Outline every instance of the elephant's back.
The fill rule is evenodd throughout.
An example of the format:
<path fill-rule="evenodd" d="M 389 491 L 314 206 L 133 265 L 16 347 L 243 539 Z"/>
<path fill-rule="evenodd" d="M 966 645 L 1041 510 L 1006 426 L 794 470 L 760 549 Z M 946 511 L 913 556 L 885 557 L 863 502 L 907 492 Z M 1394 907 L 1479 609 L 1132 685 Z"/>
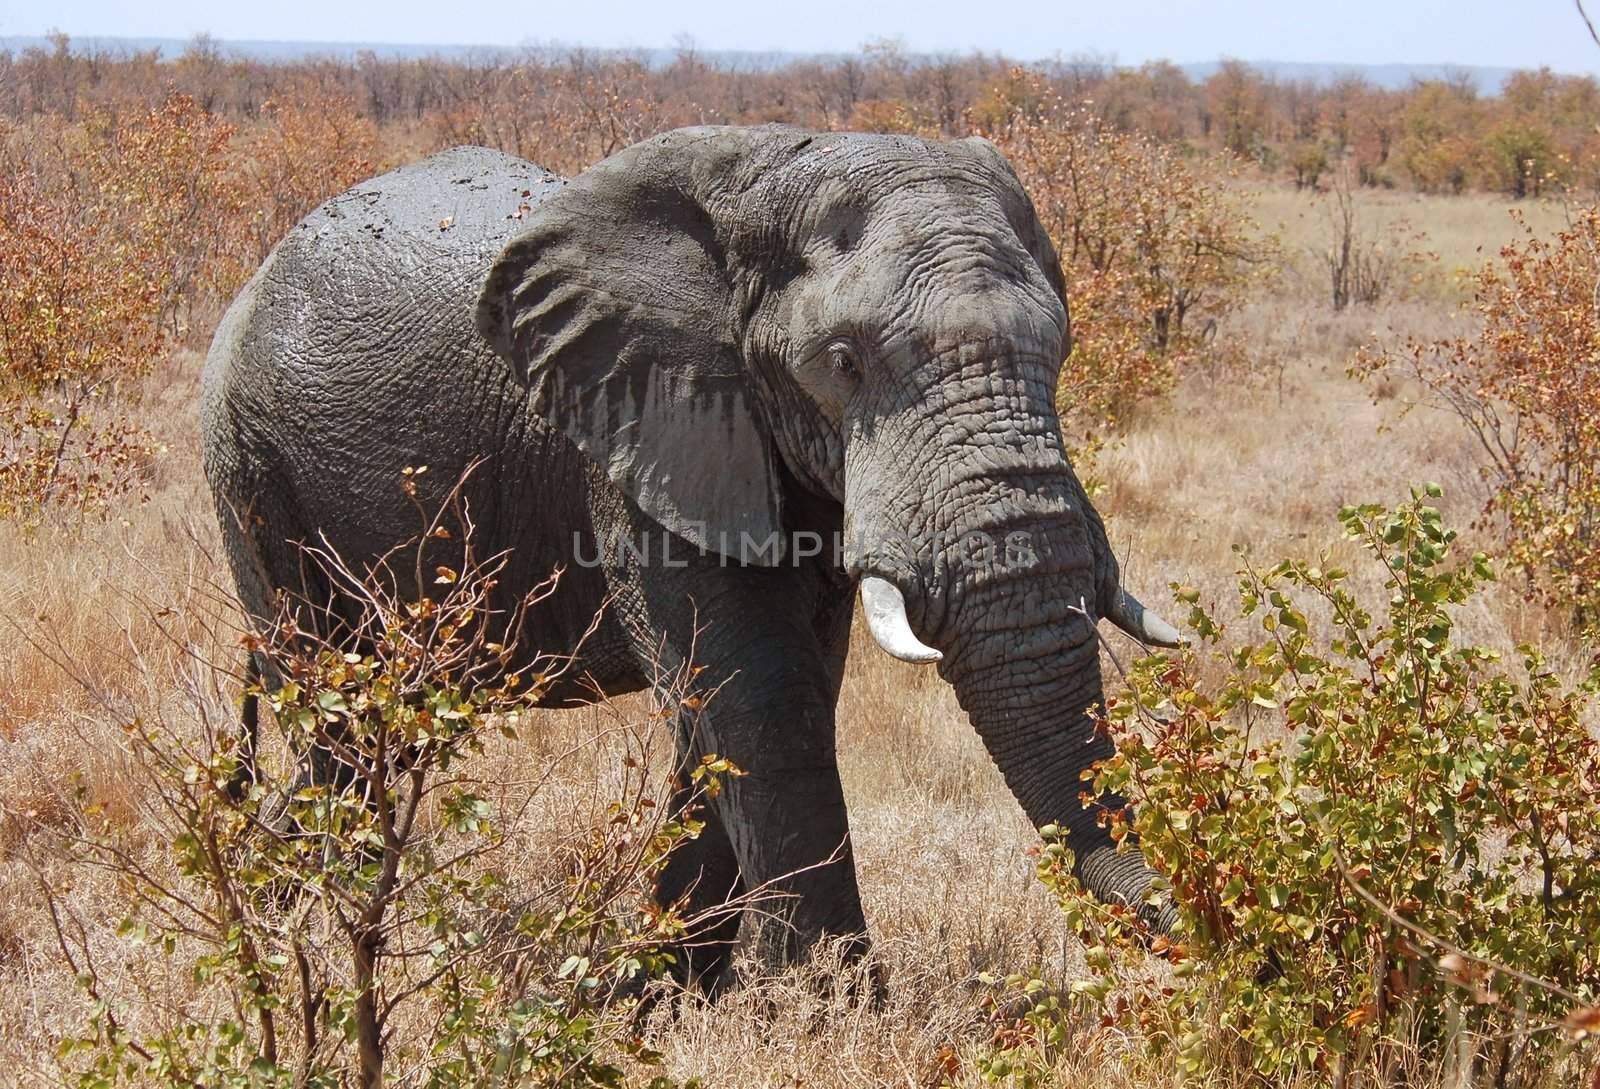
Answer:
<path fill-rule="evenodd" d="M 294 305 L 327 318 L 330 327 L 381 332 L 379 325 L 426 314 L 437 323 L 444 308 L 453 316 L 469 315 L 493 260 L 520 227 L 524 214 L 565 183 L 561 178 L 529 162 L 492 149 L 465 146 L 452 148 L 362 182 L 323 203 L 290 231 L 264 263 L 252 304 L 255 310 Z M 296 326 L 277 313 L 266 316 L 274 329 L 291 330 Z"/>
<path fill-rule="evenodd" d="M 323 203 L 295 228 L 280 247 L 347 244 L 412 251 L 418 259 L 460 260 L 472 255 L 486 264 L 520 227 L 522 217 L 548 193 L 565 183 L 560 177 L 532 163 L 490 148 L 458 145 L 361 183 Z"/>
<path fill-rule="evenodd" d="M 214 408 L 218 399 L 264 401 L 285 382 L 323 381 L 344 370 L 352 381 L 372 380 L 371 367 L 424 361 L 436 369 L 450 357 L 478 356 L 488 349 L 471 331 L 477 294 L 495 257 L 520 227 L 523 215 L 564 181 L 534 164 L 488 148 L 459 146 L 371 178 L 322 203 L 282 239 L 227 311 L 214 337 L 204 381 L 206 403 Z M 271 412 L 272 404 L 252 403 L 251 410 Z"/>
<path fill-rule="evenodd" d="M 226 313 L 214 337 L 201 382 L 203 463 L 219 508 L 274 508 L 274 533 L 310 537 L 323 533 L 350 558 L 374 554 L 415 532 L 415 512 L 394 499 L 405 467 L 431 465 L 430 481 L 448 486 L 476 462 L 502 459 L 528 442 L 519 407 L 526 394 L 510 369 L 477 333 L 474 316 L 478 293 L 494 258 L 520 227 L 524 211 L 561 186 L 561 179 L 535 165 L 490 149 L 459 146 L 363 182 L 319 206 L 281 241 Z M 477 473 L 478 509 L 492 503 L 490 471 Z"/>

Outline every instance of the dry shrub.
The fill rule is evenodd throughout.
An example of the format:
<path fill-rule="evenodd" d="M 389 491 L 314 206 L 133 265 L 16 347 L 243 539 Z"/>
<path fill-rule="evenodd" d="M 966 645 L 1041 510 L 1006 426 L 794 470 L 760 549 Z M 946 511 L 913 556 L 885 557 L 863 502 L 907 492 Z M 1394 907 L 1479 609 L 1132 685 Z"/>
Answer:
<path fill-rule="evenodd" d="M 435 120 L 444 144 L 470 143 L 495 147 L 536 163 L 559 174 L 570 175 L 654 133 L 678 125 L 707 120 L 699 114 L 666 113 L 660 94 L 651 94 L 649 72 L 637 61 L 600 59 L 582 51 L 574 51 L 558 62 L 529 57 L 514 65 L 493 64 L 466 69 L 469 81 Z"/>
<path fill-rule="evenodd" d="M 262 122 L 241 142 L 234 126 L 203 110 L 190 97 L 172 94 L 159 107 L 119 112 L 87 106 L 72 124 L 48 119 L 0 130 L 0 264 L 7 272 L 0 284 L 0 517 L 36 518 L 51 505 L 81 512 L 102 510 L 146 476 L 154 444 L 117 403 L 119 390 L 147 375 L 168 348 L 203 330 L 276 240 L 314 205 L 368 173 L 376 132 L 347 102 L 325 97 L 264 106 Z"/>
<path fill-rule="evenodd" d="M 232 155 L 240 217 L 228 234 L 238 236 L 233 248 L 239 264 L 231 285 L 219 284 L 219 298 L 232 292 L 298 220 L 320 203 L 375 172 L 378 138 L 375 124 L 360 113 L 350 99 L 333 93 L 268 99 L 262 106 L 260 123 L 243 132 Z"/>
<path fill-rule="evenodd" d="M 1037 78 L 1018 73 L 998 99 L 1013 109 L 993 137 L 1014 166 L 1058 248 L 1069 283 L 1075 345 L 1063 371 L 1058 398 L 1067 425 L 1115 420 L 1139 401 L 1166 393 L 1183 369 L 1218 350 L 1213 343 L 1218 321 L 1238 305 L 1260 247 L 1247 240 L 1251 222 L 1225 186 L 1221 169 L 1196 169 L 1163 144 L 1105 126 L 1086 107 L 1072 106 Z"/>
<path fill-rule="evenodd" d="M 145 374 L 163 335 L 158 323 L 161 285 L 143 268 L 113 198 L 84 207 L 58 185 L 50 186 L 36 171 L 18 163 L 0 174 L 0 264 L 7 272 L 0 284 L 0 516 L 30 515 L 57 499 L 81 508 L 100 505 L 130 483 L 120 464 L 140 447 L 137 435 L 121 435 L 115 422 L 103 430 L 89 417 L 90 404 L 118 382 Z"/>
<path fill-rule="evenodd" d="M 852 130 L 880 133 L 901 133 L 919 135 L 935 135 L 928 120 L 920 115 L 917 109 L 902 99 L 868 99 L 858 103 L 845 127 Z"/>
<path fill-rule="evenodd" d="M 201 283 L 221 248 L 221 231 L 232 201 L 223 173 L 232 128 L 200 110 L 191 99 L 174 95 L 161 106 L 122 117 L 90 109 L 79 124 L 5 132 L 9 168 L 0 183 L 0 262 L 8 271 L 0 287 L 0 516 L 35 516 L 52 503 L 82 511 L 99 509 L 139 482 L 151 445 L 141 429 L 104 407 L 122 385 L 147 375 L 165 344 L 183 332 Z M 22 158 L 23 150 L 42 140 L 45 150 Z"/>
<path fill-rule="evenodd" d="M 1235 60 L 1201 81 L 1163 60 L 1130 69 L 1090 57 L 1063 58 L 1021 69 L 993 53 L 911 58 L 896 39 L 868 42 L 854 55 L 755 60 L 703 53 L 686 41 L 667 65 L 631 53 L 534 46 L 516 55 L 491 51 L 460 58 L 307 57 L 291 63 L 231 57 L 208 35 L 195 37 L 175 63 L 163 63 L 157 50 L 125 51 L 56 34 L 46 48 L 0 49 L 0 116 L 20 119 L 46 114 L 75 119 L 87 108 L 157 106 L 173 87 L 241 127 L 254 123 L 266 101 L 327 94 L 359 104 L 362 116 L 409 144 L 417 130 L 508 148 L 564 173 L 587 164 L 634 120 L 645 120 L 643 134 L 683 124 L 782 122 L 823 129 L 852 126 L 901 131 L 907 117 L 921 130 L 952 136 L 971 130 L 999 131 L 1018 110 L 1031 114 L 1049 93 L 1069 95 L 1119 131 L 1147 133 L 1171 144 L 1233 155 L 1257 171 L 1313 185 L 1325 158 L 1353 157 L 1362 185 L 1452 194 L 1469 188 L 1532 195 L 1560 183 L 1593 187 L 1600 158 L 1600 84 L 1591 77 L 1515 72 L 1498 95 L 1479 95 L 1468 74 L 1420 81 L 1405 89 L 1384 89 L 1352 73 L 1324 86 L 1276 78 Z"/>
<path fill-rule="evenodd" d="M 1571 609 L 1580 620 L 1593 622 L 1600 602 L 1600 461 L 1600 376 L 1593 363 L 1600 352 L 1600 209 L 1578 211 L 1567 228 L 1548 240 L 1532 232 L 1501 250 L 1502 264 L 1487 264 L 1479 271 L 1473 309 L 1482 326 L 1475 333 L 1437 341 L 1410 342 L 1404 351 L 1366 353 L 1355 370 L 1368 378 L 1397 368 L 1420 380 L 1466 426 L 1477 441 L 1482 475 L 1492 492 L 1485 514 L 1497 520 L 1505 535 L 1508 563 L 1524 575 L 1528 588 L 1547 603 Z"/>
<path fill-rule="evenodd" d="M 1367 222 L 1356 196 L 1355 181 L 1350 164 L 1342 164 L 1335 173 L 1326 214 L 1328 233 L 1320 250 L 1314 251 L 1328 276 L 1329 302 L 1336 313 L 1354 305 L 1373 307 L 1383 300 L 1405 295 L 1420 282 L 1436 258 L 1420 250 L 1422 236 L 1402 220 L 1388 224 L 1383 231 Z"/>
<path fill-rule="evenodd" d="M 543 845 L 556 871 L 523 883 L 511 875 L 531 809 L 541 805 L 583 743 L 503 782 L 482 779 L 474 766 L 491 738 L 516 739 L 543 690 L 571 663 L 515 644 L 525 618 L 556 587 L 556 576 L 518 602 L 498 608 L 490 596 L 509 555 L 476 556 L 466 511 L 453 500 L 414 537 L 359 575 L 333 553 L 308 549 L 305 558 L 339 588 L 356 616 L 336 620 L 327 602 L 285 599 L 274 624 L 234 640 L 228 603 L 206 588 L 179 609 L 158 608 L 159 635 L 144 652 L 177 682 L 181 697 L 127 702 L 83 672 L 83 683 L 122 726 L 130 763 L 143 782 L 132 826 L 80 798 L 70 815 L 12 812 L 12 828 L 45 900 L 59 959 L 85 992 L 84 1023 L 57 1048 L 62 1075 L 79 1085 L 376 1085 L 425 1078 L 428 1085 L 610 1086 L 659 1060 L 633 1033 L 639 989 L 671 962 L 663 947 L 704 922 L 652 904 L 652 889 L 669 851 L 701 830 L 694 813 L 665 804 L 676 778 L 701 802 L 735 769 L 711 755 L 689 768 L 653 760 L 648 734 L 684 700 L 689 671 L 662 684 L 668 700 L 641 718 L 615 713 L 606 732 L 623 737 L 615 794 L 591 794 L 589 810 Z M 246 696 L 270 708 L 284 739 L 268 747 L 236 735 L 231 664 L 239 641 L 266 663 L 271 689 L 246 684 Z M 122 890 L 98 910 L 114 912 L 121 961 L 143 965 L 128 978 L 104 963 L 71 891 L 82 873 L 110 872 Z M 435 573 L 420 599 L 402 591 L 425 564 Z M 172 974 L 188 975 L 181 995 L 167 991 Z"/>
<path fill-rule="evenodd" d="M 77 198 L 102 224 L 115 251 L 101 255 L 108 261 L 119 260 L 127 266 L 120 274 L 142 281 L 154 295 L 154 312 L 149 319 L 172 337 L 184 332 L 207 270 L 219 252 L 234 199 L 225 179 L 234 127 L 205 111 L 191 98 L 173 93 L 158 107 L 121 119 L 109 111 L 91 110 L 78 133 L 78 150 L 68 152 L 67 167 L 74 179 Z M 57 228 L 71 230 L 76 221 L 68 215 Z"/>

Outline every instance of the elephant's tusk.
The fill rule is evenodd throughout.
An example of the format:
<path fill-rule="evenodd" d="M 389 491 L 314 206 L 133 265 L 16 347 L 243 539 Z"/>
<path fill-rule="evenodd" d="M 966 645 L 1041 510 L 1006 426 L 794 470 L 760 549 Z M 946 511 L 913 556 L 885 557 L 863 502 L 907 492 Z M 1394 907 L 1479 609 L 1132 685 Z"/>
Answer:
<path fill-rule="evenodd" d="M 940 652 L 921 643 L 911 631 L 905 610 L 904 598 L 898 588 L 886 580 L 873 576 L 866 576 L 861 580 L 860 591 L 870 630 L 878 645 L 888 654 L 903 661 L 920 664 L 938 662 L 944 657 Z"/>
<path fill-rule="evenodd" d="M 1116 598 L 1106 617 L 1121 630 L 1145 643 L 1168 648 L 1182 646 L 1186 642 L 1173 626 L 1153 612 L 1147 609 L 1132 595 L 1124 589 L 1119 588 Z"/>

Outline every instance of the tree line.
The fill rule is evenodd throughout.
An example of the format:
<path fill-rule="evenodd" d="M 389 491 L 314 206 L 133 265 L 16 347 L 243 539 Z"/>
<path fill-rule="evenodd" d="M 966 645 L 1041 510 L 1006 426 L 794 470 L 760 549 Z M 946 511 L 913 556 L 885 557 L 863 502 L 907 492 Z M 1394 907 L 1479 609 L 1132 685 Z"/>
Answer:
<path fill-rule="evenodd" d="M 897 41 L 870 42 L 854 55 L 771 63 L 702 54 L 685 42 L 665 64 L 639 53 L 548 47 L 469 54 L 457 59 L 380 57 L 368 50 L 350 58 L 310 57 L 284 64 L 228 54 L 216 40 L 201 34 L 172 62 L 157 51 L 78 48 L 62 33 L 47 46 L 0 52 L 0 116 L 17 123 L 43 114 L 73 118 L 82 110 L 157 106 L 174 91 L 193 98 L 205 112 L 248 123 L 283 101 L 337 101 L 354 116 L 380 127 L 398 148 L 462 141 L 493 144 L 567 172 L 648 133 L 685 124 L 782 122 L 814 127 L 957 136 L 989 131 L 1060 98 L 1080 106 L 1111 130 L 1144 135 L 1192 154 L 1226 153 L 1266 175 L 1317 188 L 1335 167 L 1349 166 L 1363 185 L 1442 193 L 1481 190 L 1536 197 L 1556 186 L 1592 191 L 1600 184 L 1600 85 L 1592 77 L 1559 75 L 1546 69 L 1513 73 L 1497 95 L 1482 94 L 1466 71 L 1392 90 L 1351 74 L 1328 83 L 1275 78 L 1239 61 L 1226 61 L 1203 80 L 1164 60 L 1128 68 L 1090 57 L 1020 66 L 996 54 L 913 56 Z"/>

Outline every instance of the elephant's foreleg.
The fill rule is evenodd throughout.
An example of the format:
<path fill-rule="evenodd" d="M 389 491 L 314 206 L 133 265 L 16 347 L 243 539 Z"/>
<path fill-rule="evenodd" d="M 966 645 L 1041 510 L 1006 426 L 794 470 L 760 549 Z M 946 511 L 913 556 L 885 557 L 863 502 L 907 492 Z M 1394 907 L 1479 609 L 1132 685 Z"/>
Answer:
<path fill-rule="evenodd" d="M 680 752 L 715 755 L 731 762 L 740 773 L 725 777 L 714 804 L 749 901 L 743 913 L 757 920 L 756 942 L 762 959 L 778 965 L 800 960 L 822 941 L 841 940 L 847 957 L 865 952 L 867 941 L 835 744 L 834 705 L 846 645 L 842 636 L 849 614 L 831 611 L 819 624 L 816 586 L 798 572 L 790 582 L 766 572 L 718 569 L 715 584 L 702 577 L 692 585 L 657 582 L 646 584 L 662 598 L 648 611 L 668 625 L 643 633 L 640 650 L 649 651 L 665 691 L 680 702 Z M 695 600 L 694 612 L 683 610 L 685 596 Z"/>
<path fill-rule="evenodd" d="M 844 958 L 851 961 L 867 952 L 868 940 L 842 791 L 836 766 L 761 766 L 757 764 L 727 788 L 729 808 L 738 815 L 736 828 L 729 830 L 755 901 L 751 909 L 760 921 L 757 942 L 763 959 L 777 967 L 810 955 L 821 941 L 842 941 Z"/>
<path fill-rule="evenodd" d="M 727 757 L 741 772 L 723 783 L 716 805 L 745 885 L 754 900 L 749 909 L 760 922 L 757 941 L 764 960 L 781 965 L 806 956 L 820 939 L 845 938 L 848 956 L 864 952 L 867 944 L 844 797 L 836 760 L 831 700 L 819 673 L 792 672 L 777 684 L 762 684 L 753 670 L 738 676 L 747 684 L 729 683 L 711 700 L 696 721 L 697 749 Z"/>

